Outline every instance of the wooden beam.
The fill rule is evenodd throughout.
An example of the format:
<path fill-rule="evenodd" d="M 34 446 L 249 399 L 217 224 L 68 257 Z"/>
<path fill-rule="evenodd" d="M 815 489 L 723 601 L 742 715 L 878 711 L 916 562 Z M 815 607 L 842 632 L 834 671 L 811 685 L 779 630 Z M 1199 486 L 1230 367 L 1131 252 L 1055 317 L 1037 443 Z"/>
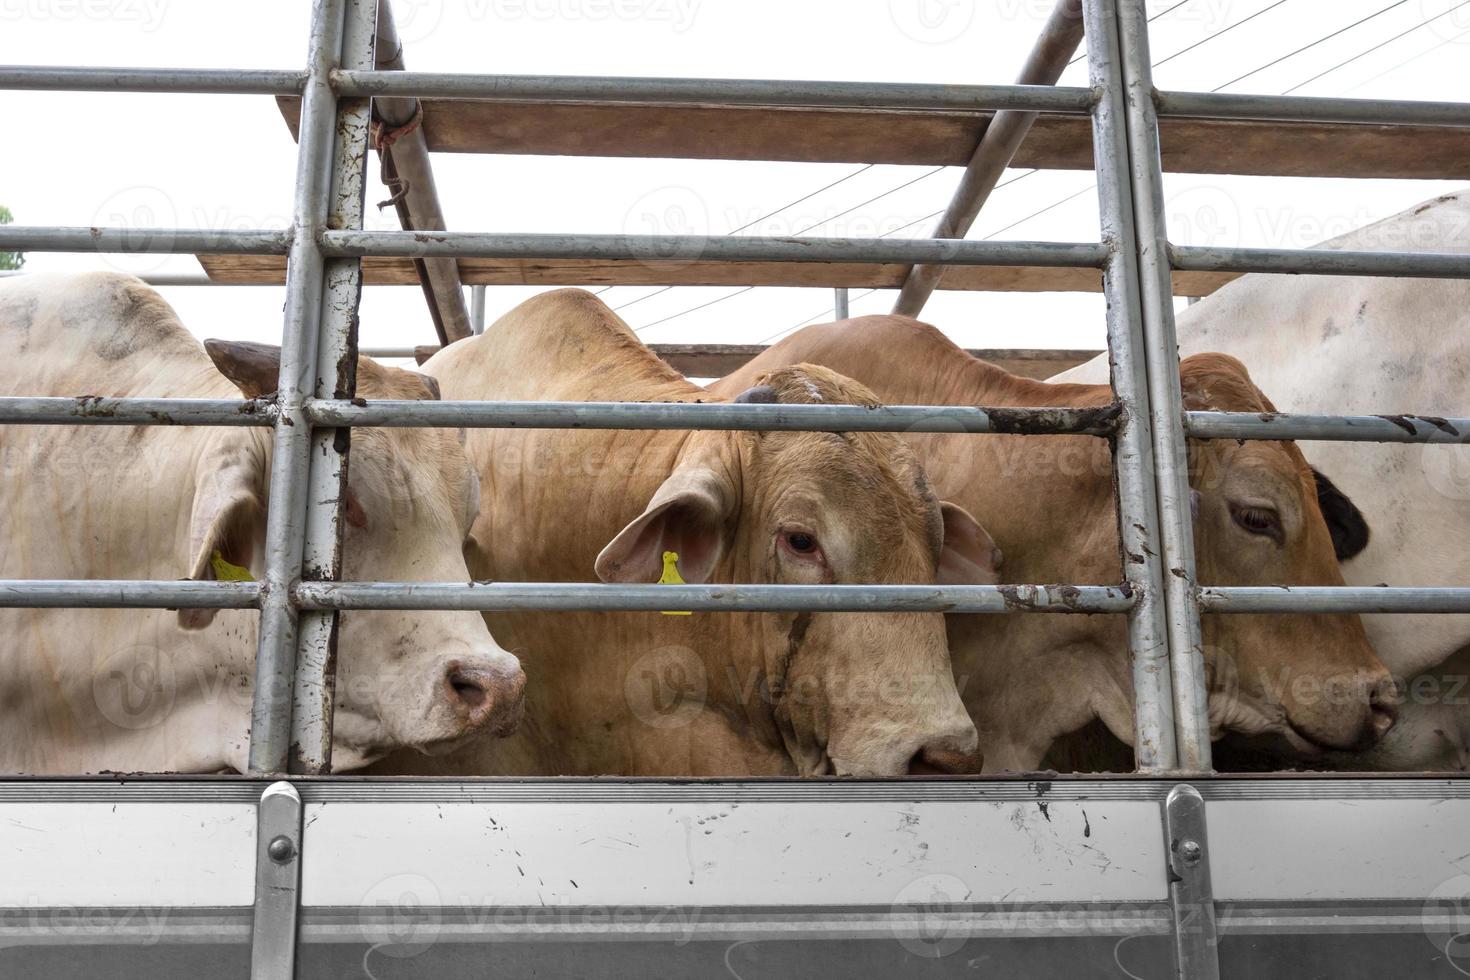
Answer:
<path fill-rule="evenodd" d="M 704 378 L 721 377 L 733 373 L 767 348 L 762 345 L 703 344 L 650 344 L 651 350 L 687 377 Z M 969 353 L 1020 376 L 1042 380 L 1091 360 L 1102 352 L 1094 350 L 1006 349 L 969 349 Z M 421 345 L 414 348 L 415 361 L 421 365 L 441 349 L 436 345 Z"/>
<path fill-rule="evenodd" d="M 605 286 L 612 285 L 798 286 L 802 287 L 895 288 L 901 287 L 907 267 L 895 265 L 811 263 L 756 263 L 678 262 L 663 264 L 652 261 L 470 259 L 460 259 L 460 279 L 467 285 Z M 1102 275 L 1098 270 L 1036 267 L 993 267 L 955 266 L 942 279 L 940 289 L 961 291 L 1100 292 Z M 279 256 L 206 254 L 196 256 L 212 280 L 223 283 L 254 284 L 285 282 L 285 259 Z M 418 281 L 411 259 L 370 256 L 364 260 L 364 281 L 369 284 L 413 285 Z M 1176 296 L 1205 296 L 1237 277 L 1236 273 L 1178 272 L 1174 276 Z"/>
<path fill-rule="evenodd" d="M 446 100 L 425 99 L 423 128 L 431 151 L 479 153 L 868 163 L 963 166 L 968 162 L 992 113 L 713 105 L 609 104 Z M 1174 119 L 1160 121 L 1164 169 L 1175 172 L 1285 176 L 1470 179 L 1470 128 Z M 1013 167 L 1071 170 L 1092 170 L 1091 121 L 1079 116 L 1041 115 L 1014 159 Z M 279 97 L 280 109 L 295 133 L 299 100 Z"/>

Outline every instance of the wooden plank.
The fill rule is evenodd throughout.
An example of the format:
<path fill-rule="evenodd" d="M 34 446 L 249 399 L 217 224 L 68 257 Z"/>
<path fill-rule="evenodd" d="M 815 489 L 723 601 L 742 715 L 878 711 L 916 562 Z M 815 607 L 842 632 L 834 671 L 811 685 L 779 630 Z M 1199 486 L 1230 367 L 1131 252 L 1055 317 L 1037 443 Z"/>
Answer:
<path fill-rule="evenodd" d="M 424 127 L 430 150 L 441 152 L 833 162 L 963 166 L 969 160 L 990 113 L 705 105 L 609 104 L 444 100 L 424 99 Z M 1470 177 L 1470 128 L 1163 119 L 1161 136 L 1164 168 L 1172 172 L 1289 176 L 1460 179 Z M 1012 166 L 1068 170 L 1092 170 L 1091 122 L 1082 116 L 1040 115 Z M 282 97 L 277 100 L 294 134 L 298 101 Z"/>
<path fill-rule="evenodd" d="M 664 285 L 844 287 L 853 288 L 899 288 L 906 272 L 905 266 L 867 264 L 678 262 L 662 264 L 653 261 L 460 259 L 460 278 L 467 285 L 541 285 L 545 286 Z M 956 267 L 951 268 L 939 284 L 942 290 L 1012 292 L 1099 292 L 1102 274 L 1097 270 L 1035 267 Z M 286 262 L 283 256 L 210 254 L 196 256 L 211 278 L 223 283 L 284 283 Z M 364 261 L 364 281 L 369 284 L 411 285 L 418 282 L 411 259 L 368 256 Z M 1176 296 L 1204 296 L 1239 276 L 1235 273 L 1177 272 L 1174 276 Z"/>
<path fill-rule="evenodd" d="M 736 371 L 767 348 L 763 345 L 705 344 L 649 344 L 651 350 L 687 377 L 707 378 L 722 377 Z M 1102 352 L 1094 350 L 1032 349 L 968 349 L 969 353 L 1020 376 L 1041 380 L 1091 360 Z M 414 348 L 414 358 L 420 366 L 441 348 L 437 345 L 419 345 Z"/>

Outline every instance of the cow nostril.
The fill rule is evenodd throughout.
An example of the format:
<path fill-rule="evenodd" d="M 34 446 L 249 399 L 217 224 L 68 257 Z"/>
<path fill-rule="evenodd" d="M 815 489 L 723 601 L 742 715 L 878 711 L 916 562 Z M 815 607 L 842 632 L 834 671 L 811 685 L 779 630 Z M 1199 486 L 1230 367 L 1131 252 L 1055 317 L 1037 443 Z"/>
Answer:
<path fill-rule="evenodd" d="M 1380 739 L 1390 731 L 1396 722 L 1401 697 L 1397 685 L 1392 678 L 1383 678 L 1373 688 L 1369 695 L 1370 723 L 1375 739 Z"/>
<path fill-rule="evenodd" d="M 488 698 L 487 693 L 482 685 L 476 680 L 458 671 L 453 671 L 448 678 L 449 684 L 456 697 L 463 703 L 472 708 L 477 708 L 483 705 Z"/>

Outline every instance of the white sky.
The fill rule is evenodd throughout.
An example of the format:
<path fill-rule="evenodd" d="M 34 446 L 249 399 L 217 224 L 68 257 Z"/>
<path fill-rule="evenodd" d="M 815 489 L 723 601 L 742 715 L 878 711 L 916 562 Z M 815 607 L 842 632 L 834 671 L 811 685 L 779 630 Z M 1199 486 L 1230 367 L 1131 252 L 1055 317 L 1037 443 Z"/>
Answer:
<path fill-rule="evenodd" d="M 987 83 L 1012 82 L 1052 2 L 1037 0 L 394 0 L 408 68 L 440 71 Z M 289 223 L 295 148 L 271 98 L 4 92 L 5 149 L 0 154 L 0 198 L 20 224 L 279 228 Z M 1240 23 L 1156 70 L 1161 88 L 1208 90 L 1383 9 L 1383 14 L 1229 87 L 1230 92 L 1280 93 L 1401 33 L 1409 33 L 1299 89 L 1305 95 L 1470 101 L 1470 3 L 1457 0 L 1192 0 L 1154 23 L 1155 62 Z M 645 214 L 683 215 L 687 231 L 722 234 L 859 169 L 857 165 L 439 155 L 433 161 L 449 225 L 454 230 L 611 233 L 646 230 Z M 299 68 L 305 59 L 307 0 L 0 0 L 0 62 L 14 64 Z M 1302 247 L 1401 210 L 1462 183 L 1168 175 L 1170 229 L 1174 242 Z M 925 316 L 965 345 L 993 347 L 1102 347 L 1102 301 L 1096 295 L 937 293 Z M 643 330 L 646 341 L 752 343 L 831 312 L 830 290 L 760 288 Z M 278 340 L 282 289 L 271 287 L 164 287 L 164 294 L 199 336 Z M 949 168 L 812 231 L 812 235 L 875 236 L 944 207 L 961 170 Z M 789 235 L 925 173 L 928 167 L 877 166 L 744 233 Z M 432 326 L 417 288 L 375 287 L 364 293 L 361 342 L 366 347 L 434 342 Z M 996 191 L 969 237 L 983 238 L 1092 184 L 1086 172 L 1045 172 Z M 1088 241 L 1098 236 L 1096 196 L 1091 190 L 1003 233 L 1000 238 Z M 198 272 L 192 257 L 32 254 L 27 270 L 117 268 L 140 272 Z M 636 329 L 736 290 L 680 286 L 621 311 Z M 536 290 L 531 287 L 492 287 L 487 305 L 491 320 Z M 396 228 L 394 213 L 371 208 L 386 195 L 374 184 L 368 190 L 369 227 Z M 854 313 L 886 312 L 893 292 L 853 298 Z M 655 292 L 653 287 L 617 287 L 604 296 L 616 307 Z M 1063 84 L 1086 84 L 1081 62 L 1064 75 Z M 1149 12 L 1160 13 L 1175 0 L 1153 0 Z M 928 221 L 901 234 L 928 234 Z"/>

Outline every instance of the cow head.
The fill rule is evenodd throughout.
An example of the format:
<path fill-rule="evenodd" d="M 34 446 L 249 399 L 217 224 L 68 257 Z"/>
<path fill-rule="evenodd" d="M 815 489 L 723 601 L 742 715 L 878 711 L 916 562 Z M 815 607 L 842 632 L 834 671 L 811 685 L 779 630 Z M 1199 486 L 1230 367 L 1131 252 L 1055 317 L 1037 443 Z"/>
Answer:
<path fill-rule="evenodd" d="M 685 581 L 799 584 L 994 583 L 999 555 L 987 533 L 960 507 L 936 501 L 915 458 L 896 435 L 887 433 L 701 432 L 690 436 L 674 470 L 640 515 L 601 551 L 595 569 L 605 581 L 646 582 L 658 580 L 664 551 L 677 552 Z M 955 688 L 941 613 L 776 613 L 728 617 L 732 630 L 743 631 L 706 655 L 727 660 L 708 664 L 710 677 L 756 678 L 729 686 L 724 709 L 772 732 L 801 774 L 898 775 L 915 768 L 967 772 L 977 765 L 977 735 Z M 804 364 L 771 372 L 735 400 L 743 402 L 879 404 L 869 390 L 827 369 Z"/>
<path fill-rule="evenodd" d="M 1325 749 L 1363 748 L 1377 741 L 1393 724 L 1395 688 L 1384 665 L 1378 659 L 1356 614 L 1238 615 L 1205 616 L 1202 625 L 1211 680 L 1211 715 L 1215 727 L 1245 734 L 1272 733 L 1285 739 L 1296 753 L 1313 757 Z M 1367 546 L 1368 530 L 1362 516 L 1329 480 L 1312 470 L 1293 442 L 1215 440 L 1190 443 L 1190 465 L 1199 581 L 1205 586 L 1268 585 L 1337 586 L 1345 584 L 1338 564 Z M 1181 381 L 1187 409 L 1258 413 L 1275 411 L 1238 360 L 1219 353 L 1187 357 L 1181 364 Z"/>
<path fill-rule="evenodd" d="M 509 735 L 520 717 L 525 678 L 515 657 L 498 646 L 478 614 L 471 612 L 355 611 L 340 614 L 334 724 L 334 768 L 353 769 L 398 746 L 443 752 L 472 735 Z M 478 506 L 478 483 L 457 432 L 441 429 L 356 429 L 351 432 L 348 488 L 344 502 L 343 580 L 469 580 L 461 548 Z M 203 458 L 196 473 L 196 493 L 190 523 L 190 577 L 215 579 L 217 567 L 238 566 L 260 575 L 269 452 L 261 440 Z M 205 345 L 217 368 L 249 398 L 275 391 L 280 349 L 256 344 L 210 341 Z M 438 397 L 431 378 L 360 359 L 357 364 L 357 392 L 364 398 L 419 400 Z M 186 628 L 202 629 L 213 620 L 213 610 L 184 610 L 179 619 Z"/>

